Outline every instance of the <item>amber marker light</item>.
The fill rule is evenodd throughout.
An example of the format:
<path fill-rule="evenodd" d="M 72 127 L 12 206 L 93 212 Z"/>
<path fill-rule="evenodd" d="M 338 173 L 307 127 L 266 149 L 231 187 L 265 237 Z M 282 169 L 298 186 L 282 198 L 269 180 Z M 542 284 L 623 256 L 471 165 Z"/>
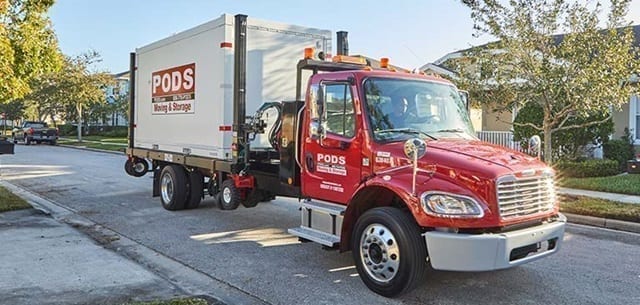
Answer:
<path fill-rule="evenodd" d="M 315 48 L 305 48 L 304 51 L 304 59 L 311 59 L 313 56 L 315 50 L 313 49 Z"/>
<path fill-rule="evenodd" d="M 384 69 L 387 69 L 389 65 L 389 58 L 384 57 L 380 59 L 380 67 Z"/>

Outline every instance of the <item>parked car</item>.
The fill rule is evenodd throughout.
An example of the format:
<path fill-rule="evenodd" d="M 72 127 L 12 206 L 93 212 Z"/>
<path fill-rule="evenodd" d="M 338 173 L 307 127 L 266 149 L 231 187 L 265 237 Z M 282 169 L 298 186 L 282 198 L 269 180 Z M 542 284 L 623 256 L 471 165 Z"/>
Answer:
<path fill-rule="evenodd" d="M 13 129 L 12 134 L 13 142 L 17 143 L 19 140 L 24 142 L 27 146 L 34 142 L 38 144 L 42 142 L 47 142 L 52 145 L 56 145 L 59 137 L 59 132 L 57 128 L 48 127 L 47 123 L 43 122 L 33 121 L 25 121 L 21 127 L 15 128 Z"/>

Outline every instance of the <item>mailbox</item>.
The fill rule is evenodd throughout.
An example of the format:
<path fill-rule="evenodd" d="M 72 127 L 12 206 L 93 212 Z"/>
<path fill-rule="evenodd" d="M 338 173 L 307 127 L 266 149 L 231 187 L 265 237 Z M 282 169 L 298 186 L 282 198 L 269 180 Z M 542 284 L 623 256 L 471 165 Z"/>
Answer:
<path fill-rule="evenodd" d="M 9 141 L 4 137 L 0 137 L 0 155 L 5 154 L 14 154 L 14 143 L 13 143 Z"/>
<path fill-rule="evenodd" d="M 630 174 L 640 174 L 640 161 L 638 160 L 630 160 L 628 161 L 627 162 L 627 172 Z"/>

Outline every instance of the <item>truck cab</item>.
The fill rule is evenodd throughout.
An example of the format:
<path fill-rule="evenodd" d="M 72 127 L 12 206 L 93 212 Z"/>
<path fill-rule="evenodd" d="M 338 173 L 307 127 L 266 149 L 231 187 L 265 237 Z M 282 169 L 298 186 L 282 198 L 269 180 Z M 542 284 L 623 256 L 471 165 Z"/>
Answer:
<path fill-rule="evenodd" d="M 563 236 L 566 219 L 560 214 L 555 196 L 553 170 L 534 157 L 512 150 L 480 141 L 475 137 L 465 102 L 457 88 L 451 82 L 438 77 L 412 73 L 359 70 L 315 74 L 310 78 L 300 128 L 301 193 L 304 198 L 301 227 L 289 232 L 345 251 L 351 250 L 359 272 L 369 288 L 382 295 L 393 296 L 413 286 L 411 279 L 420 277 L 428 260 L 434 269 L 458 271 L 483 271 L 509 268 L 552 254 L 558 250 Z"/>

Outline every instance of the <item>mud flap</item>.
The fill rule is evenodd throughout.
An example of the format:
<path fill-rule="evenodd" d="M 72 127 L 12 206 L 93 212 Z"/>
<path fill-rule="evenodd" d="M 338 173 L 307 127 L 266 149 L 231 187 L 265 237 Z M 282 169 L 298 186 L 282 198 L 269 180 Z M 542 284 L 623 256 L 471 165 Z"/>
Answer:
<path fill-rule="evenodd" d="M 154 175 L 153 176 L 153 190 L 152 195 L 153 197 L 157 197 L 160 196 L 160 187 L 159 183 L 160 177 L 160 172 L 161 168 L 157 167 L 153 170 Z"/>

